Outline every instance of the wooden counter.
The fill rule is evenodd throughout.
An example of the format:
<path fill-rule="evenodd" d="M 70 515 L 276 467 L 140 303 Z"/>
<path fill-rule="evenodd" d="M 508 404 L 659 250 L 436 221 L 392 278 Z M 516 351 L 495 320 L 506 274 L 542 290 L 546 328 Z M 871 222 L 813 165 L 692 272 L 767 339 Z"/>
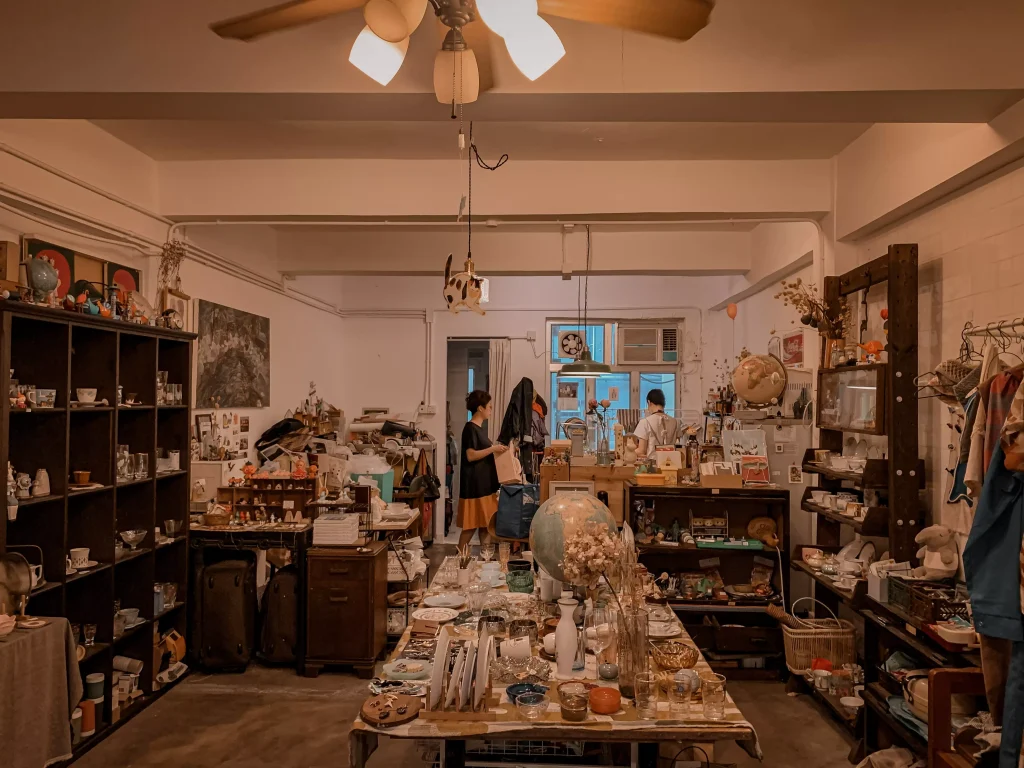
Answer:
<path fill-rule="evenodd" d="M 542 503 L 549 498 L 549 482 L 554 481 L 567 481 L 594 482 L 595 495 L 602 490 L 608 493 L 608 506 L 620 527 L 625 518 L 626 502 L 626 486 L 633 479 L 635 468 L 631 466 L 549 466 L 541 466 L 541 477 L 540 486 Z"/>

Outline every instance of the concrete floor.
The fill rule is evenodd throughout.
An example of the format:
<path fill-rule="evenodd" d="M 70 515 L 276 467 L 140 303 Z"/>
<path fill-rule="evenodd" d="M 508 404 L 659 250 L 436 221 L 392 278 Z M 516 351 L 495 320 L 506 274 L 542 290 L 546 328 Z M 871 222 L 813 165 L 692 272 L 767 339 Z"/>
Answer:
<path fill-rule="evenodd" d="M 316 679 L 303 679 L 290 670 L 252 666 L 245 674 L 209 676 L 195 673 L 76 762 L 76 768 L 184 768 L 203 768 L 217 766 L 347 766 L 349 729 L 367 692 L 365 682 L 348 673 L 325 673 Z M 733 683 L 728 686 L 740 707 L 758 732 L 767 768 L 788 768 L 810 764 L 819 768 L 848 768 L 849 744 L 838 727 L 805 696 L 788 697 L 781 683 Z M 422 764 L 415 744 L 396 740 L 382 740 L 380 750 L 370 759 L 370 766 L 396 765 L 413 768 Z M 733 743 L 720 748 L 716 760 L 745 767 L 759 765 Z"/>

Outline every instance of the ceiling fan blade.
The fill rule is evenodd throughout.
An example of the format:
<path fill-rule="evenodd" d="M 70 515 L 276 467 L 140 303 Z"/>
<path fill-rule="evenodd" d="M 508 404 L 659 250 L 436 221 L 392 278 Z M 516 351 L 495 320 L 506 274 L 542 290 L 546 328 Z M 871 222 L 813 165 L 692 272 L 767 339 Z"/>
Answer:
<path fill-rule="evenodd" d="M 539 0 L 539 12 L 543 14 L 616 27 L 681 40 L 688 40 L 707 25 L 715 0 Z"/>
<path fill-rule="evenodd" d="M 492 61 L 492 33 L 482 21 L 473 21 L 462 28 L 463 36 L 470 49 L 474 52 L 479 72 L 480 84 L 479 89 L 481 93 L 494 88 L 494 77 Z"/>
<path fill-rule="evenodd" d="M 265 34 L 288 29 L 314 22 L 361 7 L 365 4 L 366 0 L 293 0 L 285 3 L 248 14 L 212 24 L 211 29 L 221 37 L 248 41 Z"/>

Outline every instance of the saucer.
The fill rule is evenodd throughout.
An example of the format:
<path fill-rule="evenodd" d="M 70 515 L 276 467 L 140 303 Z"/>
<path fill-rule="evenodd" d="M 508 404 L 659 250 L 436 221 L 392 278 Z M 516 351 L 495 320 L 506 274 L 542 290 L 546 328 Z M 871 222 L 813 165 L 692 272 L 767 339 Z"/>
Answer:
<path fill-rule="evenodd" d="M 445 593 L 443 594 L 428 597 L 424 600 L 424 604 L 429 607 L 459 608 L 465 604 L 465 599 L 459 593 Z"/>
<path fill-rule="evenodd" d="M 80 571 L 87 570 L 98 565 L 98 561 L 90 560 L 85 563 L 81 565 L 73 565 L 72 569 L 75 571 Z"/>
<path fill-rule="evenodd" d="M 125 625 L 125 630 L 132 629 L 146 623 L 146 619 L 139 617 L 133 623 Z"/>
<path fill-rule="evenodd" d="M 24 629 L 29 629 L 42 627 L 48 624 L 46 620 L 39 618 L 31 618 L 17 621 L 17 627 Z"/>
<path fill-rule="evenodd" d="M 77 569 L 73 567 L 68 567 L 66 570 L 65 575 L 68 576 L 73 575 L 77 573 Z"/>

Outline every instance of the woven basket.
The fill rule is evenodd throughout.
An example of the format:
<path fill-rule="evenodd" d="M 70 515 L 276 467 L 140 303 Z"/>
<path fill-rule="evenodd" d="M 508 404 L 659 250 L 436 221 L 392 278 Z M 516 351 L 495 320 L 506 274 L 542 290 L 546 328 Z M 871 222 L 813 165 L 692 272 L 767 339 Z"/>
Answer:
<path fill-rule="evenodd" d="M 784 625 L 782 627 L 787 668 L 793 673 L 803 675 L 810 673 L 813 660 L 818 658 L 827 659 L 835 669 L 856 661 L 856 643 L 854 626 L 849 621 L 837 619 L 834 615 L 832 619 L 797 620 L 801 625 L 800 630 Z M 799 598 L 793 605 L 804 600 L 813 600 L 813 598 Z"/>
<path fill-rule="evenodd" d="M 203 519 L 206 526 L 225 526 L 229 524 L 231 515 L 230 513 L 222 509 L 218 509 L 217 511 L 211 511 L 204 514 Z"/>
<path fill-rule="evenodd" d="M 694 667 L 699 658 L 699 653 L 696 648 L 679 641 L 658 642 L 650 642 L 651 655 L 655 662 L 661 670 L 673 672 Z"/>

